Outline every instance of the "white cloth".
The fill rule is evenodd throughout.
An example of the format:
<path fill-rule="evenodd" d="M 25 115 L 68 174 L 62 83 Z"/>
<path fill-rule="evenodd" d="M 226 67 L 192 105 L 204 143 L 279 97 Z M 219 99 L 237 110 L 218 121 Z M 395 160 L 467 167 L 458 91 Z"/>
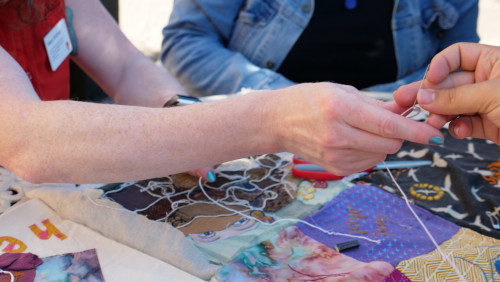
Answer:
<path fill-rule="evenodd" d="M 0 167 L 0 214 L 8 209 L 13 203 L 18 201 L 22 199 L 23 195 L 23 190 L 19 183 L 24 182 L 15 175 L 9 171 L 4 168 Z"/>
<path fill-rule="evenodd" d="M 0 254 L 9 248 L 9 241 L 4 239 L 8 237 L 18 240 L 11 249 L 15 250 L 22 245 L 26 246 L 25 252 L 30 252 L 42 257 L 83 251 L 90 249 L 96 249 L 103 274 L 106 281 L 201 281 L 201 280 L 168 264 L 108 238 L 92 230 L 74 222 L 62 218 L 38 199 L 32 199 L 22 203 L 17 204 L 0 216 Z M 43 231 L 47 229 L 43 223 L 47 218 L 66 238 L 53 235 L 48 238 L 47 234 L 40 239 L 30 228 L 34 223 Z M 139 233 L 143 232 L 135 230 Z"/>
<path fill-rule="evenodd" d="M 25 188 L 27 198 L 37 198 L 41 200 L 54 210 L 61 217 L 86 226 L 101 233 L 106 237 L 143 252 L 204 280 L 208 280 L 216 273 L 220 266 L 211 264 L 199 250 L 179 231 L 168 224 L 149 220 L 144 216 L 126 210 L 119 205 L 108 200 L 100 199 L 100 190 L 88 189 L 81 191 L 73 185 L 56 184 L 32 185 L 27 184 Z"/>

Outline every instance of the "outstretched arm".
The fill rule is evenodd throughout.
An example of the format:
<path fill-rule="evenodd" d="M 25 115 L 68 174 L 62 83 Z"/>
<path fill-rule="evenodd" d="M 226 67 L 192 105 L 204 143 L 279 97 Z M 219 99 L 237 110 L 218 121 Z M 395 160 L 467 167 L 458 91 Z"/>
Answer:
<path fill-rule="evenodd" d="M 40 101 L 22 69 L 4 50 L 0 48 L 0 121 L 0 164 L 28 181 L 35 182 L 106 183 L 129 181 L 157 177 L 215 164 L 242 157 L 274 152 L 289 151 L 321 166 L 336 174 L 345 175 L 363 170 L 383 160 L 387 154 L 397 152 L 404 139 L 427 144 L 433 136 L 442 137 L 438 130 L 430 126 L 407 119 L 399 115 L 403 108 L 370 99 L 351 87 L 329 83 L 305 84 L 274 91 L 263 91 L 222 101 L 172 108 L 152 108 L 65 101 Z"/>

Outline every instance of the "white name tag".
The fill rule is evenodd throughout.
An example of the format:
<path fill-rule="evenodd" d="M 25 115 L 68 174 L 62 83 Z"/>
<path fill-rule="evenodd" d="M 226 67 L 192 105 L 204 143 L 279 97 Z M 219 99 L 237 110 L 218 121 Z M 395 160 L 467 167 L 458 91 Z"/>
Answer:
<path fill-rule="evenodd" d="M 73 48 L 70 39 L 68 30 L 65 19 L 63 17 L 52 29 L 44 38 L 44 42 L 46 50 L 50 63 L 52 71 L 56 70 L 68 56 L 71 53 Z"/>

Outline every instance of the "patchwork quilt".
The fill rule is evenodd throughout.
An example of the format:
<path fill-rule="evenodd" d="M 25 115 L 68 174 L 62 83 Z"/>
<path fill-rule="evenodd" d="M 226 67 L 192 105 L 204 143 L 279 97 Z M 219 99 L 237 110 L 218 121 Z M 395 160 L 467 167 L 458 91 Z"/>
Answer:
<path fill-rule="evenodd" d="M 500 186 L 500 148 L 490 142 L 476 139 L 456 140 L 443 130 L 446 142 L 440 146 L 430 146 L 408 143 L 396 154 L 389 156 L 387 160 L 429 160 L 433 163 L 427 167 L 391 169 L 391 172 L 409 200 L 407 204 L 386 170 L 373 171 L 336 181 L 320 181 L 297 178 L 291 174 L 292 154 L 285 153 L 256 156 L 222 164 L 215 169 L 217 182 L 206 183 L 185 173 L 134 182 L 102 185 L 92 190 L 99 195 L 87 201 L 81 188 L 78 193 L 46 190 L 44 194 L 27 193 L 37 204 L 47 203 L 54 211 L 109 237 L 118 238 L 105 220 L 98 224 L 100 214 L 108 213 L 125 227 L 134 228 L 134 224 L 123 214 L 139 216 L 152 224 L 140 229 L 149 243 L 133 245 L 149 256 L 174 264 L 176 260 L 189 261 L 200 257 L 213 267 L 200 274 L 195 264 L 183 270 L 206 280 L 222 281 L 494 281 L 500 278 L 500 195 L 497 190 Z M 32 251 L 36 243 L 30 243 L 27 249 L 20 251 L 24 237 L 0 229 L 0 250 L 6 253 L 16 250 L 22 252 Z M 71 206 L 62 207 L 60 202 L 52 199 L 57 192 L 59 198 L 71 196 L 80 209 L 88 211 L 80 214 L 66 213 Z M 168 237 L 174 235 L 182 238 L 183 249 L 175 249 L 175 255 L 168 256 Z M 38 223 L 39 231 L 23 230 L 29 234 L 40 234 L 51 231 L 48 225 L 41 227 L 44 218 L 30 220 Z M 154 239 L 153 227 L 166 226 L 174 231 Z M 97 247 L 104 278 L 111 270 Z M 55 221 L 62 235 L 72 234 L 59 221 Z M 4 198 L 22 193 L 3 188 Z M 42 247 L 40 256 L 56 255 L 53 251 L 45 254 Z M 52 240 L 62 240 L 54 230 Z M 154 240 L 163 245 L 154 249 Z M 158 277 L 148 281 L 165 281 Z M 70 253 L 84 250 L 71 248 Z M 0 223 L 8 214 L 0 215 Z"/>

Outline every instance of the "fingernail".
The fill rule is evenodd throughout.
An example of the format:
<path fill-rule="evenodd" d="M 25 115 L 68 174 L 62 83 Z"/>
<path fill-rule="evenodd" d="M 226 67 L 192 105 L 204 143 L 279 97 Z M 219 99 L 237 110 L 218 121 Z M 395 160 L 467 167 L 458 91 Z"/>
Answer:
<path fill-rule="evenodd" d="M 434 101 L 435 95 L 435 93 L 430 91 L 426 89 L 420 89 L 418 93 L 418 103 L 421 104 L 430 104 Z"/>
<path fill-rule="evenodd" d="M 209 173 L 208 171 L 206 175 L 207 179 L 211 182 L 214 182 L 216 180 L 215 173 L 214 175 L 213 171 L 209 171 Z"/>
<path fill-rule="evenodd" d="M 443 138 L 439 136 L 435 136 L 429 139 L 429 143 L 435 145 L 439 145 L 443 144 Z"/>
<path fill-rule="evenodd" d="M 453 130 L 454 130 L 454 133 L 456 137 L 459 137 L 459 126 L 455 126 Z"/>

